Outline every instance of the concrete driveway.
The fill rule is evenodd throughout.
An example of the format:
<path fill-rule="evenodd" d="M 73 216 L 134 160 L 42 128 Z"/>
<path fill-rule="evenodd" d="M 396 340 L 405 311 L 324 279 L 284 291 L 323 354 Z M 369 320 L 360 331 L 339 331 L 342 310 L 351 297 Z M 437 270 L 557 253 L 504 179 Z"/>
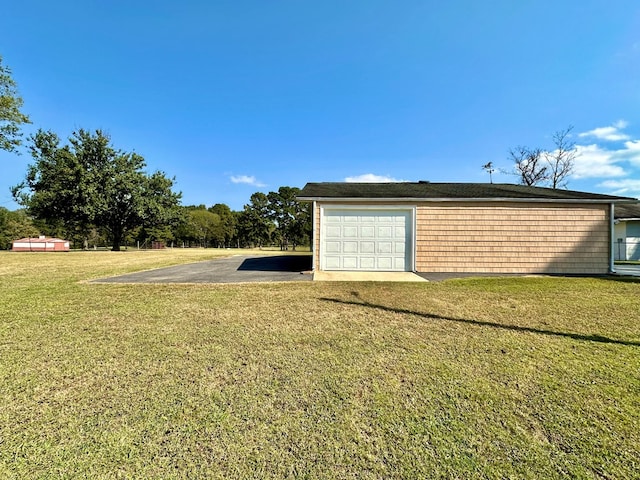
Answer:
<path fill-rule="evenodd" d="M 640 265 L 615 265 L 615 274 L 620 275 L 640 277 Z"/>
<path fill-rule="evenodd" d="M 235 283 L 258 282 L 311 281 L 312 277 L 310 272 L 311 264 L 311 255 L 279 255 L 277 256 L 235 256 L 195 263 L 157 269 L 95 280 L 90 283 Z"/>

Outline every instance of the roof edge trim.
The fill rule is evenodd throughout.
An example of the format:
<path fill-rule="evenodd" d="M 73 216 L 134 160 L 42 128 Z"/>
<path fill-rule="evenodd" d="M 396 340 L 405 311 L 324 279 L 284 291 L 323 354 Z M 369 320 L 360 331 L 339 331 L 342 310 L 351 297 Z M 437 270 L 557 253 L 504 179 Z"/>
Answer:
<path fill-rule="evenodd" d="M 416 203 L 455 202 L 489 202 L 546 203 L 580 203 L 591 204 L 595 203 L 604 204 L 639 204 L 640 200 L 627 199 L 571 199 L 549 198 L 522 198 L 500 197 L 478 198 L 434 198 L 412 197 L 386 198 L 358 197 L 307 197 L 300 196 L 296 197 L 298 201 L 341 202 L 362 202 L 373 203 L 396 202 Z"/>

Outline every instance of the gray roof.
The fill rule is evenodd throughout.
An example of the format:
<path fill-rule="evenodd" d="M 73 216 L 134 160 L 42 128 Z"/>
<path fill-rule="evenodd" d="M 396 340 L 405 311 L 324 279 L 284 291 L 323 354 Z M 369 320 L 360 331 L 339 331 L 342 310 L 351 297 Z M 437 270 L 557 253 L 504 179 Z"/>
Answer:
<path fill-rule="evenodd" d="M 376 201 L 387 200 L 459 200 L 463 201 L 528 200 L 557 202 L 562 201 L 573 201 L 593 203 L 615 203 L 622 202 L 629 203 L 638 202 L 636 198 L 606 195 L 568 190 L 508 184 L 469 183 L 398 182 L 394 183 L 360 183 L 325 182 L 321 183 L 307 183 L 299 193 L 297 198 L 302 201 L 323 200 L 372 200 Z"/>
<path fill-rule="evenodd" d="M 640 204 L 632 205 L 634 204 L 629 204 L 625 205 L 616 205 L 615 209 L 615 213 L 614 215 L 616 219 L 640 219 Z"/>

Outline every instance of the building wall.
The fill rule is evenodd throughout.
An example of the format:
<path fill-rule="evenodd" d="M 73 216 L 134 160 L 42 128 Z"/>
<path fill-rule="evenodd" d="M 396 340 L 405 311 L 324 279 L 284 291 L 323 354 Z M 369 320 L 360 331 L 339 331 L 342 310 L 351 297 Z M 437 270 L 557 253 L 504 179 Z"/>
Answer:
<path fill-rule="evenodd" d="M 426 202 L 417 204 L 416 219 L 416 271 L 421 272 L 533 273 L 586 274 L 603 274 L 608 272 L 610 254 L 609 205 L 599 205 L 503 202 L 470 203 L 438 202 Z M 317 201 L 314 218 L 314 269 L 320 269 L 320 209 L 321 203 Z M 371 203 L 359 202 L 348 206 L 371 205 Z M 321 205 L 345 204 L 342 202 L 328 202 Z M 411 206 L 416 204 L 397 203 L 398 206 Z"/>
<path fill-rule="evenodd" d="M 616 260 L 632 260 L 636 261 L 640 260 L 640 221 L 632 220 L 627 221 L 621 221 L 615 225 L 614 251 Z"/>
<path fill-rule="evenodd" d="M 557 204 L 547 203 L 495 203 L 473 204 L 441 202 L 418 205 L 417 213 L 417 254 L 416 269 L 420 272 L 469 272 L 590 274 L 607 273 L 609 268 L 610 244 L 608 205 Z"/>
<path fill-rule="evenodd" d="M 12 247 L 12 251 L 19 252 L 42 252 L 65 251 L 69 251 L 69 242 L 60 242 L 40 241 L 35 242 L 13 242 Z"/>

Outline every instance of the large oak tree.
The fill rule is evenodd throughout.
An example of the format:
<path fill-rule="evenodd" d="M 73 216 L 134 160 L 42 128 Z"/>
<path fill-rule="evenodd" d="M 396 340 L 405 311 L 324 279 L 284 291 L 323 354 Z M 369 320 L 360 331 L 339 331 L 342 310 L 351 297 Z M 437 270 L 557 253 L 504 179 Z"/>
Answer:
<path fill-rule="evenodd" d="M 11 152 L 15 152 L 17 148 L 21 143 L 21 138 L 20 126 L 26 123 L 30 123 L 28 116 L 21 112 L 23 101 L 18 93 L 16 84 L 11 75 L 11 70 L 2 64 L 2 58 L 0 55 L 0 150 L 5 150 Z"/>
<path fill-rule="evenodd" d="M 145 172 L 146 163 L 142 155 L 117 150 L 112 146 L 109 136 L 99 129 L 93 133 L 81 129 L 71 135 L 68 145 L 61 145 L 58 136 L 54 132 L 40 130 L 32 136 L 30 149 L 34 162 L 29 167 L 24 181 L 12 189 L 14 197 L 34 218 L 43 220 L 49 224 L 62 224 L 67 235 L 72 236 L 85 233 L 92 227 L 104 230 L 111 240 L 113 250 L 119 250 L 127 234 L 139 226 L 148 229 L 172 223 L 179 214 L 179 203 L 181 194 L 172 191 L 173 181 L 158 171 L 150 175 Z"/>

